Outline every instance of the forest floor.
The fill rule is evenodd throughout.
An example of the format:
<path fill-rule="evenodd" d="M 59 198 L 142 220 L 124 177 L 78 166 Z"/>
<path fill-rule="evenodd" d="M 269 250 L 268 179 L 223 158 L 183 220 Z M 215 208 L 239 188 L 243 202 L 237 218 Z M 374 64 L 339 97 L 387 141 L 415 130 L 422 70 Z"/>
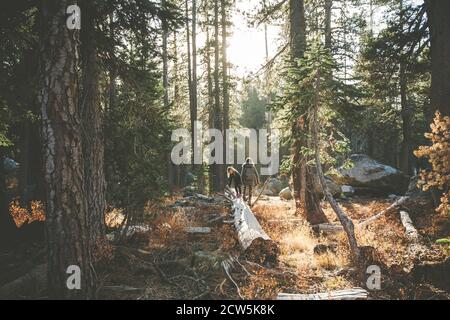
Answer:
<path fill-rule="evenodd" d="M 217 197 L 211 202 L 193 198 L 174 197 L 167 199 L 167 203 L 148 208 L 148 222 L 151 228 L 148 232 L 137 234 L 123 247 L 116 248 L 112 263 L 107 263 L 101 273 L 104 277 L 104 287 L 127 285 L 123 290 L 103 292 L 99 298 L 135 299 L 275 299 L 278 293 L 313 293 L 360 287 L 356 274 L 351 265 L 345 237 L 343 233 L 333 236 L 317 236 L 294 215 L 295 202 L 281 200 L 277 197 L 263 197 L 252 209 L 263 228 L 280 247 L 279 265 L 272 269 L 256 263 L 257 257 L 248 256 L 241 251 L 230 210 L 226 202 Z M 448 257 L 449 253 L 434 243 L 435 239 L 449 235 L 450 226 L 447 218 L 436 215 L 427 201 L 420 201 L 408 210 L 425 242 L 429 250 L 419 256 L 411 251 L 397 212 L 382 217 L 363 230 L 357 230 L 358 244 L 374 246 L 385 266 L 382 275 L 381 291 L 370 291 L 369 299 L 450 299 L 450 293 L 436 286 L 432 278 L 411 278 L 410 272 L 416 264 L 427 262 L 438 265 Z M 389 206 L 394 200 L 390 199 L 363 197 L 354 197 L 339 201 L 347 214 L 356 222 L 371 216 Z M 336 249 L 320 254 L 314 254 L 316 244 L 330 244 Z M 189 227 L 210 227 L 212 232 L 191 234 L 185 231 Z M 336 221 L 335 214 L 325 202 L 323 207 L 330 221 Z M 229 274 L 225 272 L 222 261 L 230 261 L 231 268 Z"/>
<path fill-rule="evenodd" d="M 343 233 L 330 236 L 316 235 L 294 215 L 295 202 L 281 200 L 277 197 L 262 197 L 252 209 L 264 230 L 280 246 L 279 264 L 275 267 L 269 267 L 258 264 L 258 257 L 252 257 L 242 252 L 235 229 L 229 203 L 221 197 L 183 197 L 179 194 L 148 206 L 142 226 L 131 236 L 119 245 L 104 244 L 96 257 L 99 261 L 96 271 L 100 283 L 97 297 L 104 299 L 275 299 L 278 293 L 313 293 L 360 287 L 357 275 L 350 262 L 346 239 Z M 442 272 L 450 273 L 447 267 L 443 272 L 441 266 L 443 261 L 448 262 L 449 252 L 434 243 L 435 239 L 450 235 L 450 226 L 448 218 L 437 215 L 427 201 L 415 201 L 414 206 L 407 209 L 427 248 L 425 253 L 412 252 L 397 210 L 385 215 L 362 230 L 356 229 L 359 244 L 373 246 L 377 251 L 383 264 L 381 279 L 381 291 L 369 291 L 369 299 L 450 299 L 448 283 L 442 287 Z M 45 261 L 44 245 L 34 244 L 21 247 L 8 255 L 13 258 L 1 266 L 0 286 L 14 279 L 32 266 Z M 356 223 L 381 211 L 393 203 L 391 198 L 355 197 L 338 200 L 344 210 Z M 419 276 L 411 272 L 416 266 L 425 262 L 438 266 L 432 276 Z M 113 209 L 107 216 L 110 227 L 121 222 L 121 212 Z M 209 233 L 187 233 L 189 227 L 210 227 Z M 336 221 L 335 215 L 327 203 L 322 203 L 323 208 L 330 221 Z M 314 249 L 318 244 L 324 244 L 333 249 L 320 254 L 315 254 Z M 32 298 L 45 298 L 45 293 L 36 293 Z M 229 266 L 228 273 L 224 270 L 224 262 Z M 14 267 L 20 264 L 21 268 Z"/>

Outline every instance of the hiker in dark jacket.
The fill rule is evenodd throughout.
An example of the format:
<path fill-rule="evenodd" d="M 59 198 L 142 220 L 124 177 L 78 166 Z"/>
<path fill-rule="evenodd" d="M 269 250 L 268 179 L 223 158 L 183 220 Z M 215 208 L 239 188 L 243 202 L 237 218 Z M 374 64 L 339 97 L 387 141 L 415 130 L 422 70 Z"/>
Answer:
<path fill-rule="evenodd" d="M 251 204 L 252 188 L 260 183 L 259 176 L 251 158 L 247 158 L 245 163 L 243 165 L 241 174 L 244 187 L 243 199 L 246 201 L 246 190 L 248 187 L 249 191 L 248 203 Z"/>
<path fill-rule="evenodd" d="M 235 188 L 236 194 L 236 195 L 239 199 L 242 193 L 241 187 L 242 185 L 242 181 L 240 173 L 234 168 L 233 167 L 229 167 L 227 168 L 228 180 L 228 187 L 231 187 L 232 182 L 233 183 Z"/>

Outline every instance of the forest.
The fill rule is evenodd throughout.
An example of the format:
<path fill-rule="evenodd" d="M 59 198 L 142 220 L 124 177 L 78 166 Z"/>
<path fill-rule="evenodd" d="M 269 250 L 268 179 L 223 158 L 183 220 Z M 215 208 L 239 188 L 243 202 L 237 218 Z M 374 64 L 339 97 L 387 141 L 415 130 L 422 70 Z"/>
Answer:
<path fill-rule="evenodd" d="M 0 2 L 0 300 L 449 300 L 450 289 L 450 0 L 16 0 Z"/>

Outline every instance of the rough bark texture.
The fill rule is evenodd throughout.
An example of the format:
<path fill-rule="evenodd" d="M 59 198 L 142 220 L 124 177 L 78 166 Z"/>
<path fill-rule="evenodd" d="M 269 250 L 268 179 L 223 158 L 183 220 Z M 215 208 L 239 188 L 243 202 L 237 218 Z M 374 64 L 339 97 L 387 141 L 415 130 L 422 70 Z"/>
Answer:
<path fill-rule="evenodd" d="M 210 25 L 210 21 L 208 13 L 206 16 L 206 44 L 205 57 L 207 72 L 207 91 L 208 95 L 207 99 L 208 103 L 208 128 L 214 128 L 215 118 L 214 92 L 213 89 L 212 68 L 211 57 L 211 50 Z M 214 175 L 215 165 L 210 165 L 209 168 L 208 182 L 209 186 L 209 191 L 214 190 Z"/>
<path fill-rule="evenodd" d="M 413 117 L 412 111 L 408 104 L 407 89 L 407 76 L 406 69 L 407 65 L 405 59 L 402 57 L 400 57 L 399 76 L 400 92 L 401 102 L 401 106 L 402 128 L 403 138 L 400 151 L 400 164 L 399 166 L 401 171 L 408 175 L 412 173 L 412 170 L 410 160 L 412 156 L 412 115 Z M 400 23 L 403 29 L 404 20 L 403 13 L 403 0 L 400 0 Z"/>
<path fill-rule="evenodd" d="M 426 0 L 427 13 L 428 17 L 431 36 L 431 55 L 432 73 L 431 96 L 431 106 L 433 110 L 439 110 L 443 116 L 450 116 L 450 1 L 436 0 Z"/>
<path fill-rule="evenodd" d="M 313 177 L 308 169 L 306 157 L 302 155 L 301 151 L 303 147 L 308 147 L 308 140 L 307 135 L 309 132 L 309 124 L 304 114 L 293 123 L 292 128 L 293 143 L 291 148 L 292 156 L 292 178 L 296 208 L 297 214 L 302 214 L 311 225 L 329 222 L 320 207 L 318 198 L 313 191 Z M 292 62 L 295 64 L 298 59 L 302 58 L 306 47 L 306 31 L 304 1 L 290 0 L 290 31 L 291 53 Z"/>
<path fill-rule="evenodd" d="M 105 236 L 105 219 L 104 215 L 106 204 L 106 184 L 104 172 L 104 144 L 102 122 L 102 114 L 99 96 L 99 77 L 97 55 L 97 50 L 94 36 L 96 31 L 95 20 L 95 8 L 92 4 L 92 0 L 82 2 L 82 8 L 83 14 L 83 27 L 81 30 L 81 56 L 83 61 L 82 96 L 80 103 L 80 109 L 82 113 L 82 128 L 85 183 L 85 189 L 87 200 L 87 204 L 89 235 L 93 245 Z"/>
<path fill-rule="evenodd" d="M 92 268 L 89 236 L 87 202 L 85 196 L 84 163 L 82 147 L 81 120 L 79 106 L 77 99 L 78 91 L 78 65 L 79 31 L 66 28 L 66 8 L 70 3 L 64 0 L 58 1 L 43 1 L 41 9 L 43 25 L 40 51 L 41 87 L 38 96 L 41 109 L 42 125 L 44 173 L 46 185 L 46 222 L 48 257 L 48 271 L 49 293 L 52 298 L 93 298 L 96 290 Z M 68 290 L 66 283 L 68 276 L 66 272 L 69 265 L 78 265 L 81 270 L 81 290 Z"/>
<path fill-rule="evenodd" d="M 229 123 L 229 93 L 228 86 L 229 88 L 228 73 L 227 46 L 227 23 L 226 0 L 221 0 L 221 8 L 222 30 L 222 80 L 223 90 L 222 95 L 223 93 L 223 134 L 225 138 L 225 130 L 229 128 L 230 124 Z M 224 150 L 226 153 L 226 143 L 224 139 Z M 226 159 L 226 154 L 224 154 L 224 158 Z"/>
<path fill-rule="evenodd" d="M 219 1 L 215 0 L 214 3 L 214 76 L 213 74 L 214 80 L 214 128 L 221 130 L 222 128 L 222 120 L 221 116 L 222 112 L 220 102 L 220 90 L 219 71 L 220 67 L 219 54 L 220 50 L 219 39 Z M 221 191 L 225 185 L 224 173 L 222 169 L 223 169 L 223 165 L 219 164 L 214 164 L 214 174 L 213 172 L 214 180 L 214 191 Z"/>
<path fill-rule="evenodd" d="M 324 6 L 325 12 L 325 48 L 331 49 L 332 45 L 332 37 L 331 20 L 332 0 L 325 0 Z"/>

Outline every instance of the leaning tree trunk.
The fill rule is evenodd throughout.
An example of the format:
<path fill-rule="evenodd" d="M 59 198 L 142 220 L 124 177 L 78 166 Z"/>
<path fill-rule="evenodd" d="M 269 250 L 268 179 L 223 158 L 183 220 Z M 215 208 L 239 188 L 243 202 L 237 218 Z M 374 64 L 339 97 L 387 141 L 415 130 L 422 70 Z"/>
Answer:
<path fill-rule="evenodd" d="M 309 125 L 305 115 L 296 118 L 292 126 L 292 132 L 293 142 L 291 150 L 292 154 L 292 178 L 296 208 L 297 214 L 302 214 L 311 225 L 329 222 L 326 217 L 320 206 L 319 200 L 314 192 L 313 183 L 314 177 L 308 169 L 307 160 L 307 156 L 302 155 L 302 148 L 308 147 L 308 141 Z M 303 0 L 290 0 L 290 30 L 291 52 L 291 57 L 293 64 L 297 60 L 303 57 L 306 46 L 306 32 L 305 13 Z M 296 108 L 302 108 L 298 104 Z M 299 114 L 304 112 L 296 112 Z"/>
<path fill-rule="evenodd" d="M 320 159 L 319 138 L 317 125 L 318 125 L 317 117 L 319 105 L 319 94 L 320 90 L 319 77 L 318 77 L 315 90 L 315 98 L 312 121 L 312 138 L 314 147 L 316 168 L 317 173 L 320 185 L 327 200 L 339 219 L 347 236 L 349 245 L 354 263 L 358 266 L 361 262 L 361 257 L 355 234 L 353 221 L 345 214 L 329 190 L 326 183 L 321 164 Z"/>
<path fill-rule="evenodd" d="M 46 223 L 48 254 L 48 276 L 49 293 L 52 298 L 93 298 L 95 293 L 95 284 L 91 261 L 91 254 L 89 236 L 87 203 L 85 195 L 84 166 L 82 147 L 80 110 L 77 99 L 78 91 L 78 64 L 79 30 L 68 30 L 65 23 L 66 9 L 70 3 L 66 0 L 56 1 L 45 1 L 41 7 L 43 25 L 40 48 L 41 87 L 38 96 L 41 109 L 42 125 L 44 171 L 46 186 Z M 66 271 L 70 265 L 77 265 L 81 271 L 81 286 L 79 290 L 69 290 L 67 286 L 68 275 Z"/>
<path fill-rule="evenodd" d="M 434 0 L 424 0 L 426 5 L 431 37 L 431 55 L 432 73 L 431 96 L 431 106 L 433 110 L 439 110 L 443 116 L 450 116 L 450 35 L 450 1 Z"/>
<path fill-rule="evenodd" d="M 96 30 L 95 25 L 95 8 L 90 0 L 83 1 L 83 27 L 81 30 L 81 51 L 83 62 L 83 72 L 82 87 L 83 91 L 80 109 L 82 113 L 82 128 L 85 181 L 85 187 L 89 216 L 89 236 L 93 245 L 105 236 L 105 219 L 104 215 L 106 204 L 106 183 L 104 173 L 104 149 L 102 123 L 102 116 L 99 95 L 99 75 L 96 45 L 94 35 Z"/>

